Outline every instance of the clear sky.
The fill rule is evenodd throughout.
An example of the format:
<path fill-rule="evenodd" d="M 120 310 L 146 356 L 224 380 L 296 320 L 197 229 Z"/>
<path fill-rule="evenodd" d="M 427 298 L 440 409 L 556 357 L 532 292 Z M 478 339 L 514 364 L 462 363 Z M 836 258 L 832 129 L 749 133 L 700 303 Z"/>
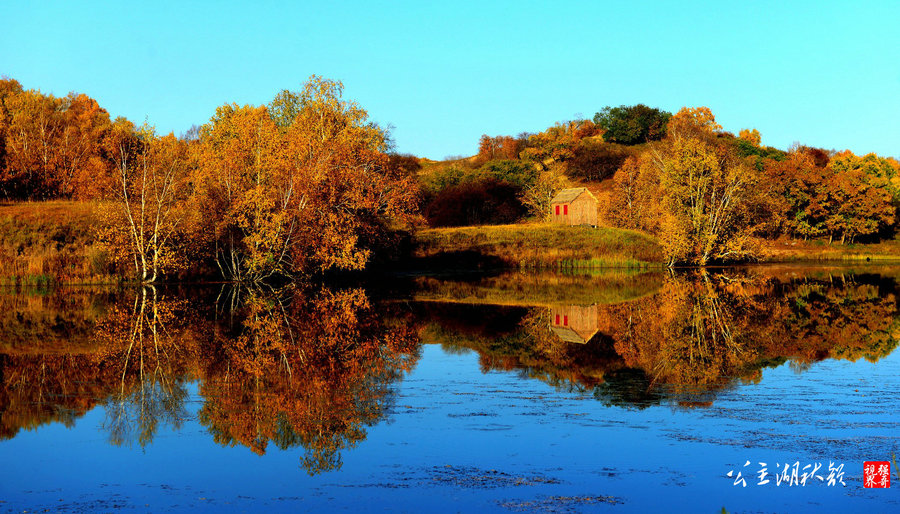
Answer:
<path fill-rule="evenodd" d="M 478 136 L 540 131 L 555 122 L 593 114 L 603 106 L 642 103 L 672 111 L 684 106 L 709 106 L 725 129 L 759 128 L 764 144 L 785 148 L 795 141 L 814 146 L 900 156 L 900 1 L 796 2 L 605 2 L 373 2 L 15 2 L 0 2 L 0 72 L 31 88 L 61 96 L 72 90 L 93 96 L 113 117 L 123 115 L 139 123 L 146 118 L 162 132 L 179 132 L 208 120 L 217 106 L 227 102 L 265 104 L 281 89 L 298 89 L 312 73 L 343 81 L 346 96 L 359 102 L 376 122 L 393 125 L 397 150 L 432 158 L 476 153 Z"/>

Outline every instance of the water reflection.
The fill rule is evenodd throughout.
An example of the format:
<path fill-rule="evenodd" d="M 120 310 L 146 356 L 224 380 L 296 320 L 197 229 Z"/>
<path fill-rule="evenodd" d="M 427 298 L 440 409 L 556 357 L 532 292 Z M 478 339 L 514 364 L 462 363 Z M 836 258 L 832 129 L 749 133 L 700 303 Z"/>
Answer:
<path fill-rule="evenodd" d="M 823 359 L 878 360 L 897 348 L 899 332 L 895 280 L 891 274 L 856 274 L 841 270 L 799 274 L 791 269 L 748 268 L 743 270 L 709 271 L 657 275 L 659 286 L 654 292 L 616 303 L 581 305 L 574 302 L 585 299 L 583 283 L 574 291 L 572 304 L 557 294 L 529 297 L 529 304 L 521 307 L 475 305 L 468 307 L 455 305 L 457 301 L 471 302 L 480 285 L 443 287 L 451 303 L 434 303 L 434 286 L 430 284 L 416 315 L 424 324 L 421 339 L 456 349 L 467 348 L 478 352 L 483 370 L 521 370 L 525 376 L 538 378 L 560 388 L 593 394 L 609 405 L 644 407 L 667 400 L 684 407 L 711 406 L 716 391 L 740 382 L 758 382 L 764 368 L 788 362 L 798 371 Z M 498 333 L 495 325 L 490 333 L 480 329 L 484 324 L 479 318 L 503 318 L 505 329 Z"/>
<path fill-rule="evenodd" d="M 567 305 L 567 306 L 550 307 L 550 328 L 562 341 L 585 344 L 600 330 L 598 309 L 596 305 L 585 306 Z"/>
<path fill-rule="evenodd" d="M 270 447 L 304 449 L 300 464 L 312 474 L 341 468 L 341 453 L 365 440 L 367 428 L 387 417 L 399 379 L 416 365 L 420 343 L 438 343 L 451 352 L 477 352 L 482 371 L 515 370 L 564 390 L 595 397 L 605 405 L 642 409 L 665 403 L 688 408 L 710 406 L 720 391 L 740 383 L 760 381 L 763 369 L 789 361 L 798 372 L 823 359 L 878 360 L 897 348 L 899 332 L 895 274 L 887 268 L 868 274 L 839 270 L 801 271 L 793 269 L 753 268 L 686 273 L 620 274 L 580 277 L 515 273 L 475 280 L 418 279 L 397 298 L 375 302 L 363 288 L 296 287 L 278 290 L 109 290 L 7 291 L 0 295 L 0 354 L 0 439 L 52 422 L 73 426 L 81 415 L 98 406 L 104 411 L 103 430 L 110 444 L 147 446 L 164 427 L 179 429 L 191 415 L 187 406 L 194 383 L 202 403 L 196 417 L 217 444 L 243 447 L 262 455 Z"/>
<path fill-rule="evenodd" d="M 206 400 L 198 416 L 219 444 L 243 445 L 262 455 L 270 441 L 281 449 L 300 446 L 306 450 L 301 464 L 311 473 L 337 469 L 341 466 L 340 451 L 352 447 L 365 438 L 365 427 L 382 419 L 391 402 L 394 382 L 413 367 L 417 358 L 416 343 L 411 330 L 403 324 L 387 324 L 376 313 L 361 289 L 333 291 L 323 290 L 282 294 L 251 292 L 241 308 L 233 312 L 226 322 L 217 325 L 213 339 L 206 348 L 200 392 Z"/>
<path fill-rule="evenodd" d="M 306 450 L 301 463 L 310 473 L 336 469 L 341 465 L 340 451 L 353 446 L 365 437 L 365 428 L 381 419 L 390 404 L 393 383 L 414 365 L 417 355 L 413 332 L 403 324 L 389 324 L 377 315 L 362 290 L 262 291 L 231 292 L 205 304 L 203 296 L 187 299 L 145 287 L 130 296 L 119 294 L 102 315 L 80 311 L 68 312 L 64 317 L 77 319 L 76 340 L 91 333 L 90 343 L 46 349 L 22 344 L 4 345 L 0 360 L 3 380 L 0 403 L 4 439 L 12 437 L 22 428 L 31 429 L 56 420 L 71 426 L 76 418 L 99 404 L 105 411 L 104 429 L 112 445 L 148 445 L 163 425 L 178 429 L 186 418 L 187 384 L 196 380 L 204 403 L 198 417 L 218 444 L 243 445 L 262 455 L 270 441 L 280 448 L 301 446 Z M 53 302 L 21 302 L 28 293 L 11 294 L 12 302 L 29 308 L 6 311 L 14 318 L 52 319 Z M 88 291 L 68 291 L 64 294 L 90 301 Z"/>

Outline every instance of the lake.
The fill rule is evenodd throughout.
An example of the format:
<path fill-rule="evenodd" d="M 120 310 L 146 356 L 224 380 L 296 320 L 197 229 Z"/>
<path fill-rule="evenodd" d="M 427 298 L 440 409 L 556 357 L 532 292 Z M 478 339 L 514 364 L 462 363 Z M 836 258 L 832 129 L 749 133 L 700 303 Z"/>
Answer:
<path fill-rule="evenodd" d="M 897 268 L 889 266 L 823 267 L 771 266 L 666 272 L 609 271 L 586 274 L 507 272 L 433 276 L 391 275 L 359 282 L 268 288 L 158 286 L 154 288 L 72 287 L 0 290 L 0 511 L 406 511 L 587 512 L 671 509 L 698 511 L 899 511 L 897 454 L 900 450 L 900 322 Z M 876 466 L 867 474 L 864 462 L 888 463 Z"/>

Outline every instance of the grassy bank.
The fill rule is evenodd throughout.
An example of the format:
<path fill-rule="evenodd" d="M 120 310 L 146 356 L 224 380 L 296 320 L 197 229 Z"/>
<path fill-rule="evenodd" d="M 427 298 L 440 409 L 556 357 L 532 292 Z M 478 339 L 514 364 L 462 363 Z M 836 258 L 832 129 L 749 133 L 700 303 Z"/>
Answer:
<path fill-rule="evenodd" d="M 524 268 L 601 268 L 605 267 L 636 268 L 660 266 L 663 260 L 662 251 L 656 239 L 651 236 L 635 231 L 605 227 L 573 227 L 534 223 L 523 224 L 430 229 L 419 231 L 416 236 L 416 257 L 427 260 L 439 261 L 441 256 L 452 256 L 467 253 L 479 254 L 501 265 Z"/>
<path fill-rule="evenodd" d="M 830 243 L 824 240 L 780 240 L 776 241 L 760 240 L 761 250 L 760 261 L 769 263 L 786 262 L 833 262 L 842 261 L 850 263 L 879 262 L 887 263 L 900 262 L 900 240 L 888 240 L 871 244 L 848 244 L 842 245 L 837 242 Z"/>
<path fill-rule="evenodd" d="M 43 285 L 58 283 L 96 283 L 116 281 L 106 254 L 95 241 L 97 222 L 95 204 L 87 202 L 65 201 L 31 202 L 0 203 L 0 284 Z"/>
<path fill-rule="evenodd" d="M 636 231 L 604 227 L 597 228 L 556 226 L 543 223 L 430 229 L 420 230 L 415 236 L 412 265 L 434 269 L 470 269 L 474 267 L 508 267 L 524 269 L 566 269 L 615 268 L 644 269 L 664 266 L 662 250 L 655 237 Z M 122 280 L 110 262 L 107 254 L 95 240 L 99 222 L 95 203 L 71 201 L 0 203 L 0 284 L 32 285 L 114 283 Z M 900 262 L 900 240 L 890 240 L 875 244 L 842 245 L 825 241 L 782 240 L 778 241 L 760 241 L 760 262 L 840 262 L 864 264 L 868 262 Z M 403 268 L 410 263 L 399 262 Z"/>

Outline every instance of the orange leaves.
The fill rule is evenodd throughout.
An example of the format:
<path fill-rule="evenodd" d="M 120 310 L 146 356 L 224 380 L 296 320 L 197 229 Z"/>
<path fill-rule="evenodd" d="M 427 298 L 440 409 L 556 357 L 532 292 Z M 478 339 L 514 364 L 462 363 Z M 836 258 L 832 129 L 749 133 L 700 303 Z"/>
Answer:
<path fill-rule="evenodd" d="M 761 135 L 757 129 L 742 129 L 739 133 L 739 138 L 744 140 L 755 146 L 759 146 L 761 142 Z"/>
<path fill-rule="evenodd" d="M 71 93 L 65 97 L 59 98 L 32 90 L 22 90 L 15 81 L 5 81 L 0 88 L 0 139 L 4 140 L 5 155 L 0 155 L 0 187 L 5 195 L 16 198 L 42 199 L 63 197 L 96 198 L 112 180 L 112 166 L 103 151 L 103 141 L 110 128 L 110 117 L 94 100 L 82 94 Z"/>
<path fill-rule="evenodd" d="M 896 181 L 897 177 L 896 172 L 891 163 L 872 154 L 862 157 L 857 157 L 848 151 L 833 155 L 826 168 L 830 172 L 820 191 L 820 202 L 828 213 L 824 223 L 828 231 L 834 235 L 840 234 L 842 243 L 847 237 L 851 241 L 861 235 L 871 235 L 893 224 L 896 216 L 894 201 L 897 196 Z"/>
<path fill-rule="evenodd" d="M 653 233 L 658 233 L 660 217 L 659 204 L 659 173 L 650 161 L 650 157 L 629 157 L 614 175 L 614 189 L 608 208 L 605 214 L 606 218 L 616 226 L 643 230 Z"/>
<path fill-rule="evenodd" d="M 214 230 L 208 230 L 219 266 L 230 279 L 254 281 L 276 274 L 286 275 L 331 269 L 360 269 L 368 262 L 371 252 L 367 245 L 390 220 L 402 223 L 408 221 L 415 207 L 416 192 L 414 177 L 398 174 L 385 155 L 388 142 L 385 132 L 368 120 L 366 111 L 351 101 L 342 99 L 342 84 L 313 76 L 300 92 L 283 91 L 271 105 L 272 113 L 265 107 L 223 106 L 202 130 L 196 183 L 200 184 L 198 202 Z"/>
<path fill-rule="evenodd" d="M 845 241 L 886 232 L 896 221 L 895 201 L 898 197 L 900 182 L 898 169 L 890 159 L 882 159 L 873 154 L 859 157 L 846 150 L 832 155 L 822 150 L 797 146 L 784 161 L 769 163 L 765 169 L 767 193 L 772 199 L 774 224 L 783 227 L 784 231 L 794 236 L 813 237 L 825 235 Z"/>
<path fill-rule="evenodd" d="M 487 135 L 482 135 L 479 141 L 479 149 L 476 161 L 476 164 L 481 165 L 495 159 L 499 159 L 514 160 L 519 158 L 519 154 L 525 147 L 527 141 L 523 138 L 515 138 L 511 136 L 501 136 L 491 137 Z"/>
<path fill-rule="evenodd" d="M 687 137 L 694 137 L 709 136 L 722 129 L 722 126 L 717 123 L 711 110 L 707 107 L 700 107 L 692 108 L 684 107 L 669 119 L 667 130 L 667 134 L 674 138 Z"/>

